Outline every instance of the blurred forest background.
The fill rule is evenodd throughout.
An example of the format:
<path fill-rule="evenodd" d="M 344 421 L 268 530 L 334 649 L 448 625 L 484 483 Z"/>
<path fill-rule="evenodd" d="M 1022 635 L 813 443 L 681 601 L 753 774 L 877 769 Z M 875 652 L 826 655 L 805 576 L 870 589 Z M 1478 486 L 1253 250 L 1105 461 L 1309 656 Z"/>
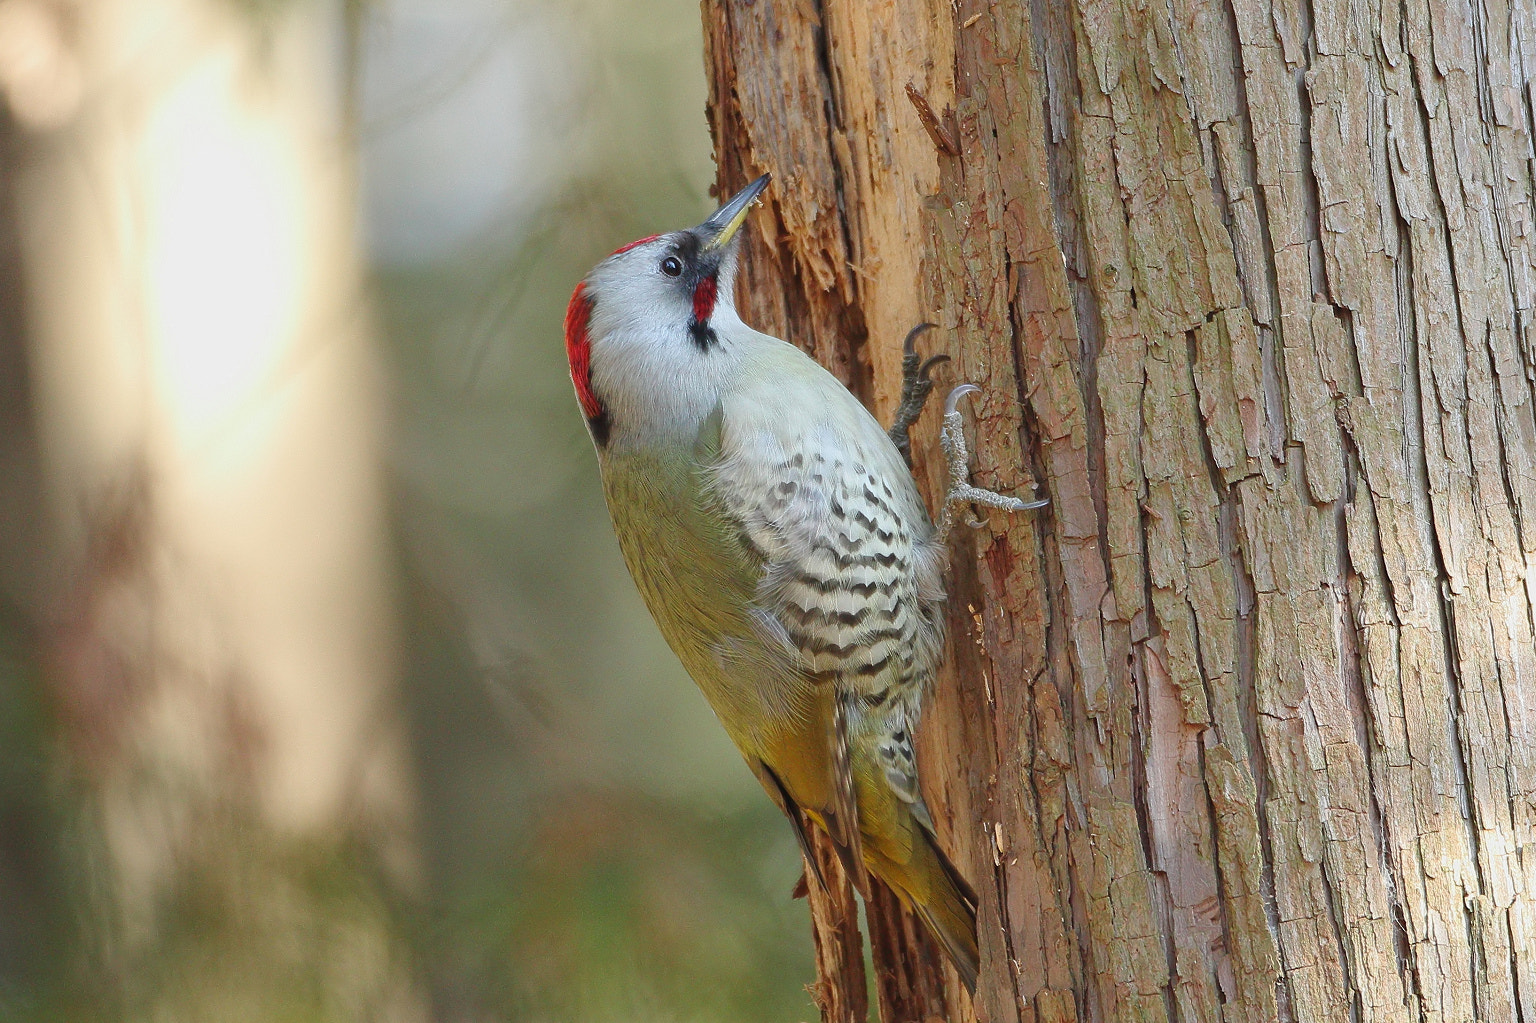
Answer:
<path fill-rule="evenodd" d="M 565 369 L 560 322 L 573 282 L 623 241 L 699 221 L 713 205 L 697 7 L 686 0 L 0 0 L 0 807 L 0 1021 L 739 1021 L 811 1019 L 809 937 L 803 909 L 788 898 L 800 868 L 792 838 L 653 629 L 620 562 Z"/>

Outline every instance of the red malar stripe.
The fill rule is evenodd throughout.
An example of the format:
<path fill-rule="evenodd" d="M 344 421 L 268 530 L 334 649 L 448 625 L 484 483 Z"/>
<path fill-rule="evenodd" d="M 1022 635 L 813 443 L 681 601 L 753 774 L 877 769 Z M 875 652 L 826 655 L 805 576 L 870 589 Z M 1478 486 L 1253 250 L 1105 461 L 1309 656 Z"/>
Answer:
<path fill-rule="evenodd" d="M 581 409 L 588 420 L 596 419 L 603 414 L 605 408 L 592 390 L 590 366 L 590 337 L 588 333 L 588 323 L 592 308 L 592 301 L 585 293 L 585 285 L 582 281 L 576 287 L 570 300 L 564 322 L 565 341 L 571 377 Z"/>
<path fill-rule="evenodd" d="M 717 295 L 717 283 L 714 276 L 706 276 L 697 283 L 693 296 L 693 318 L 696 324 L 703 325 L 707 323 L 715 307 Z"/>

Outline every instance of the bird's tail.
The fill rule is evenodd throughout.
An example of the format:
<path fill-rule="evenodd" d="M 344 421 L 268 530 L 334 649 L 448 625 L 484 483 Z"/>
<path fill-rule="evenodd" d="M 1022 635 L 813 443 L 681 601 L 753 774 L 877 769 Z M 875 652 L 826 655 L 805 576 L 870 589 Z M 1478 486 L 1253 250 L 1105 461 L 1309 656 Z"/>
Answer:
<path fill-rule="evenodd" d="M 940 848 L 925 827 L 920 832 L 933 866 L 927 871 L 930 881 L 927 897 L 921 900 L 914 899 L 914 909 L 944 948 L 968 990 L 974 995 L 979 968 L 976 896 L 970 886 Z"/>
<path fill-rule="evenodd" d="M 968 990 L 974 995 L 979 969 L 979 956 L 977 932 L 977 902 L 975 892 L 940 848 L 928 827 L 913 819 L 911 858 L 903 865 L 887 862 L 871 863 L 873 870 L 894 887 L 942 946 Z M 870 859 L 885 859 L 877 854 Z"/>

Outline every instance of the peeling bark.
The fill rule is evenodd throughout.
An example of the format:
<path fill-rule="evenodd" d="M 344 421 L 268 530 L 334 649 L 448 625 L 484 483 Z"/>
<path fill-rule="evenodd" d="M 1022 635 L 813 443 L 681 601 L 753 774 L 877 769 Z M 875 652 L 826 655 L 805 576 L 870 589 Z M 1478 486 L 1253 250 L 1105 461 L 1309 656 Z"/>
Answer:
<path fill-rule="evenodd" d="M 974 1008 L 949 976 L 943 1001 L 931 951 L 889 897 L 869 907 L 877 974 L 906 978 L 881 996 L 881 1019 L 1019 1020 L 1531 1021 L 1536 1011 L 1536 583 L 1536 346 L 1532 182 L 1536 13 L 1525 0 L 1471 6 L 1404 0 L 1314 6 L 1301 0 L 1174 0 L 1157 6 L 1013 0 L 884 6 L 704 0 L 710 114 L 723 187 L 772 171 L 772 216 L 760 215 L 737 299 L 750 322 L 806 347 L 888 419 L 904 330 L 924 318 L 940 323 L 956 379 L 977 383 L 974 474 L 981 485 L 1026 494 L 1038 479 L 1054 503 L 1038 517 L 993 514 L 953 551 L 951 668 L 934 694 L 922 736 L 925 785 L 950 845 L 982 894 L 982 979 Z M 848 893 L 812 907 L 818 944 L 854 961 Z M 824 972 L 824 1019 L 861 1020 L 861 995 L 826 993 L 864 978 Z M 919 478 L 932 496 L 942 473 L 930 416 L 915 437 Z"/>

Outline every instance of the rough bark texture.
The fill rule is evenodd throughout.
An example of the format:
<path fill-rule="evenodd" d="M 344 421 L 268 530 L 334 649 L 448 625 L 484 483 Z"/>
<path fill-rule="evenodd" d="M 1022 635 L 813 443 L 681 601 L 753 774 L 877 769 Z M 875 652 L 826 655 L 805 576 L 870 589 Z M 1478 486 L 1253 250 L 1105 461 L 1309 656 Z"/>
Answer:
<path fill-rule="evenodd" d="M 1536 592 L 1529 573 L 1536 542 L 1536 268 L 1532 254 L 1532 112 L 1536 16 L 1528 2 L 1451 5 L 1434 0 L 1097 2 L 925 0 L 902 7 L 841 1 L 704 0 L 711 124 L 725 188 L 772 171 L 771 214 L 759 214 L 738 297 L 749 321 L 805 346 L 889 418 L 904 330 L 929 318 L 959 380 L 976 382 L 974 475 L 981 485 L 1026 493 L 1037 478 L 1054 503 L 1037 517 L 996 514 L 954 548 L 951 658 L 922 733 L 926 788 L 959 861 L 981 890 L 983 974 L 974 1008 L 948 978 L 949 1018 L 994 1020 L 1359 1021 L 1536 1020 Z M 903 1022 L 945 1013 L 931 951 L 889 897 L 869 907 L 882 1020 Z M 862 1019 L 863 983 L 848 893 L 812 903 L 825 1019 Z M 930 415 L 915 447 L 930 495 L 940 479 Z"/>

